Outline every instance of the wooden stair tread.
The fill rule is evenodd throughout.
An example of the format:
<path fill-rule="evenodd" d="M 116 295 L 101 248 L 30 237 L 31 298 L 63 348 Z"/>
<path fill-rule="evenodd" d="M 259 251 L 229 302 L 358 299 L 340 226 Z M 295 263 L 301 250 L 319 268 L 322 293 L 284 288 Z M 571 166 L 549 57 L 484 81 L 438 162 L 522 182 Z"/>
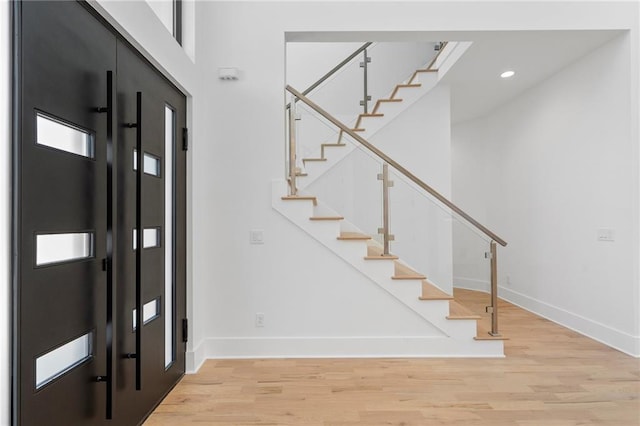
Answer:
<path fill-rule="evenodd" d="M 363 132 L 367 130 L 363 128 L 352 128 L 354 129 L 350 129 L 354 132 Z"/>
<path fill-rule="evenodd" d="M 400 84 L 396 85 L 394 89 L 390 98 L 394 99 L 398 91 L 402 88 L 416 88 L 421 87 L 421 83 L 409 83 L 407 84 Z"/>
<path fill-rule="evenodd" d="M 314 196 L 308 196 L 294 195 L 292 196 L 284 196 L 280 198 L 283 200 L 288 201 L 297 200 L 308 201 L 312 201 L 314 205 L 317 205 L 317 198 Z"/>
<path fill-rule="evenodd" d="M 321 145 L 321 158 L 325 159 L 325 148 L 330 147 L 343 147 L 347 144 L 341 143 L 324 143 L 322 144 Z"/>
<path fill-rule="evenodd" d="M 397 260 L 399 257 L 391 254 L 385 255 L 384 256 L 382 247 L 375 245 L 371 244 L 367 246 L 367 256 L 364 258 L 367 260 Z"/>
<path fill-rule="evenodd" d="M 367 113 L 359 114 L 355 127 L 358 128 L 360 125 L 363 118 L 370 117 L 383 117 L 384 115 L 385 114 L 372 112 L 373 113 Z"/>
<path fill-rule="evenodd" d="M 306 173 L 296 173 L 296 176 L 299 177 L 305 177 L 309 175 Z"/>
<path fill-rule="evenodd" d="M 446 319 L 458 320 L 459 319 L 473 319 L 477 320 L 482 318 L 481 317 L 472 313 L 472 312 L 465 307 L 454 300 L 450 300 L 449 303 L 450 307 L 449 308 L 449 314 Z"/>
<path fill-rule="evenodd" d="M 377 112 L 382 103 L 387 102 L 402 102 L 402 99 L 398 98 L 391 98 L 389 99 L 379 99 L 377 100 L 373 110 L 372 112 L 374 113 L 378 113 Z"/>
<path fill-rule="evenodd" d="M 412 269 L 406 265 L 399 262 L 395 262 L 394 267 L 394 276 L 392 276 L 392 279 L 400 280 L 405 279 L 426 279 L 426 276 Z"/>
<path fill-rule="evenodd" d="M 327 161 L 327 159 L 325 158 L 305 158 L 301 161 L 306 162 L 314 162 Z"/>
<path fill-rule="evenodd" d="M 371 255 L 365 256 L 364 260 L 397 260 L 399 257 L 395 255 L 390 254 L 388 255 L 384 255 L 380 254 L 382 255 Z"/>
<path fill-rule="evenodd" d="M 310 220 L 315 221 L 335 221 L 342 220 L 345 218 L 341 216 L 313 216 L 315 217 L 310 217 Z"/>
<path fill-rule="evenodd" d="M 446 293 L 427 281 L 423 279 L 422 286 L 422 294 L 419 298 L 419 300 L 453 300 L 453 296 Z"/>
<path fill-rule="evenodd" d="M 438 69 L 420 69 L 416 70 L 416 73 L 429 72 L 438 72 Z"/>
<path fill-rule="evenodd" d="M 340 236 L 337 237 L 338 240 L 354 240 L 358 241 L 363 240 L 369 240 L 372 238 L 368 235 L 356 232 L 341 232 Z"/>

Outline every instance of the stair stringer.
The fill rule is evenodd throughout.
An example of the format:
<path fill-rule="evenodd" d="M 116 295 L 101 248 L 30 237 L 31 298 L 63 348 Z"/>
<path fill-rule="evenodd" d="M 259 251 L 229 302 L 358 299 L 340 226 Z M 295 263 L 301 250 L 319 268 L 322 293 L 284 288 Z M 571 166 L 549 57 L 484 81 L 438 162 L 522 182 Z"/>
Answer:
<path fill-rule="evenodd" d="M 438 72 L 422 73 L 413 82 L 420 83 L 421 87 L 402 87 L 398 89 L 395 98 L 402 99 L 402 102 L 384 102 L 377 111 L 385 115 L 381 117 L 362 117 L 360 127 L 366 130 L 356 133 L 369 141 L 374 135 L 435 87 L 438 82 Z M 318 162 L 309 162 L 302 165 L 307 176 L 301 176 L 296 179 L 298 189 L 304 189 L 350 154 L 359 144 L 347 135 L 342 135 L 342 142 L 346 142 L 344 147 L 330 147 L 330 154 L 325 156 L 326 161 Z M 320 146 L 313 154 L 313 158 L 321 158 L 322 154 Z M 341 141 L 327 141 L 324 143 L 335 143 Z"/>
<path fill-rule="evenodd" d="M 286 193 L 287 183 L 283 180 L 273 180 L 272 185 L 272 207 L 283 216 L 296 225 L 393 297 L 443 334 L 440 339 L 434 339 L 433 344 L 438 340 L 447 348 L 434 348 L 435 353 L 442 354 L 446 352 L 448 356 L 503 357 L 503 341 L 476 340 L 476 320 L 448 320 L 449 304 L 448 300 L 419 300 L 421 280 L 392 280 L 394 265 L 392 260 L 365 260 L 367 249 L 367 243 L 363 241 L 339 241 L 337 237 L 341 229 L 340 221 L 312 221 L 308 219 L 316 214 L 336 216 L 335 212 L 320 202 L 315 208 L 312 201 L 287 202 L 280 198 Z M 342 227 L 351 230 L 357 229 L 347 221 Z M 455 349 L 456 353 L 450 353 Z"/>

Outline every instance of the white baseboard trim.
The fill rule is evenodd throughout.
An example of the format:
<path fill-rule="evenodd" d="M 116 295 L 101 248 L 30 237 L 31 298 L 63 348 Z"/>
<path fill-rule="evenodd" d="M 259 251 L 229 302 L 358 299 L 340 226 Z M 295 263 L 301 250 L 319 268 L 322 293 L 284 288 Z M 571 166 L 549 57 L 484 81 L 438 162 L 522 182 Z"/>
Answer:
<path fill-rule="evenodd" d="M 206 359 L 206 349 L 207 345 L 206 339 L 202 339 L 196 346 L 195 344 L 193 351 L 186 351 L 186 374 L 196 374 Z"/>
<path fill-rule="evenodd" d="M 401 337 L 358 337 L 226 337 L 205 339 L 199 346 L 197 352 L 204 348 L 202 358 L 198 355 L 194 359 L 229 359 L 284 358 L 432 358 L 504 358 L 502 341 L 476 341 L 472 339 L 455 339 L 444 337 L 405 336 Z"/>
<path fill-rule="evenodd" d="M 505 287 L 499 287 L 499 292 L 500 298 L 547 319 L 620 351 L 634 357 L 640 357 L 640 336 L 635 336 L 560 308 Z"/>
<path fill-rule="evenodd" d="M 458 288 L 483 292 L 488 293 L 490 292 L 490 282 L 488 281 L 462 277 L 457 277 L 453 276 L 453 287 Z"/>

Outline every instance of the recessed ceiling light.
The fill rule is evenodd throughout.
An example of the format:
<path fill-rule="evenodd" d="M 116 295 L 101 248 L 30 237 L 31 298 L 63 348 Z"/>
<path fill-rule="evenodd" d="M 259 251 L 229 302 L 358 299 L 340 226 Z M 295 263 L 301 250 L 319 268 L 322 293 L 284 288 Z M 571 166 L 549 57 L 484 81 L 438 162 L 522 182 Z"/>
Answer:
<path fill-rule="evenodd" d="M 504 72 L 499 76 L 502 78 L 509 78 L 515 75 L 515 72 L 512 70 L 508 70 Z"/>

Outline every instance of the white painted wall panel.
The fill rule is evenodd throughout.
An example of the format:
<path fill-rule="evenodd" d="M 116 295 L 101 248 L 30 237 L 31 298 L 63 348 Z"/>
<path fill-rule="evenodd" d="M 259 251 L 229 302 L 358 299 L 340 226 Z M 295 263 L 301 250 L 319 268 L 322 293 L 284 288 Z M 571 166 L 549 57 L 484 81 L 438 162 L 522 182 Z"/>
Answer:
<path fill-rule="evenodd" d="M 618 348 L 637 355 L 638 332 L 636 296 L 638 284 L 635 270 L 638 259 L 636 236 L 638 191 L 638 141 L 632 137 L 634 118 L 630 115 L 631 85 L 630 35 L 626 34 L 611 41 L 499 109 L 485 119 L 454 127 L 454 200 L 475 210 L 511 244 L 500 252 L 500 286 L 505 297 Z M 614 229 L 615 242 L 597 241 L 597 231 L 603 228 Z M 454 260 L 456 275 L 464 273 Z M 483 278 L 460 276 L 462 286 L 465 279 Z"/>

